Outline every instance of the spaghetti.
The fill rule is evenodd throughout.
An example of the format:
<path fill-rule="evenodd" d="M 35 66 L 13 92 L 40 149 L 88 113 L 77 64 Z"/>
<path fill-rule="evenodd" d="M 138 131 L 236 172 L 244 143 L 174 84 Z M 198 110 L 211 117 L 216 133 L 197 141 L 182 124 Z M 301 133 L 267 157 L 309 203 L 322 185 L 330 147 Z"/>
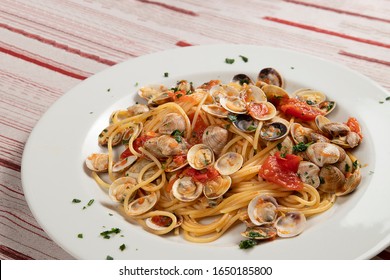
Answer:
<path fill-rule="evenodd" d="M 139 94 L 148 101 L 148 106 L 139 104 L 113 113 L 110 118 L 110 124 L 99 136 L 99 143 L 107 148 L 107 153 L 90 155 L 86 161 L 97 184 L 107 190 L 111 198 L 120 204 L 122 213 L 153 234 L 182 233 L 183 237 L 192 242 L 211 242 L 219 238 L 236 224 L 243 223 L 248 229 L 242 234 L 249 239 L 269 239 L 286 232 L 284 219 L 293 217 L 290 237 L 299 234 L 297 220 L 319 214 L 331 208 L 337 197 L 353 191 L 360 182 L 360 173 L 356 158 L 349 152 L 344 151 L 353 148 L 350 144 L 355 132 L 349 126 L 331 121 L 323 116 L 330 112 L 322 111 L 323 106 L 300 100 L 298 93 L 291 97 L 278 85 L 268 85 L 261 81 L 254 83 L 249 78 L 244 84 L 236 81 L 226 84 L 213 80 L 194 89 L 192 84 L 182 80 L 173 88 L 169 89 L 164 86 L 141 88 Z M 272 98 L 283 103 L 268 103 L 270 88 L 274 97 L 278 95 L 283 98 Z M 346 131 L 336 133 L 328 124 L 339 125 Z M 309 120 L 307 116 L 314 112 L 315 116 Z M 303 111 L 305 115 L 304 121 L 299 118 Z M 336 174 L 341 178 L 339 183 L 335 178 Z M 101 173 L 107 173 L 109 178 L 103 177 Z M 261 108 L 251 112 L 252 107 Z M 305 92 L 306 101 L 310 94 Z M 121 152 L 119 158 L 115 151 Z"/>

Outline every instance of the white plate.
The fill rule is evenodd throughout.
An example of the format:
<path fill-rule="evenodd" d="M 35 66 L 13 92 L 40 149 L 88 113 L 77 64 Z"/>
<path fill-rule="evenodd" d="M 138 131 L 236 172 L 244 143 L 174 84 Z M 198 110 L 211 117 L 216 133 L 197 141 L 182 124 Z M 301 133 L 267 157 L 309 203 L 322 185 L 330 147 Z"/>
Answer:
<path fill-rule="evenodd" d="M 385 90 L 367 78 L 342 66 L 310 56 L 282 49 L 243 45 L 214 45 L 180 48 L 135 58 L 110 68 L 84 81 L 61 98 L 45 113 L 31 134 L 25 148 L 22 164 L 22 179 L 25 195 L 34 216 L 50 237 L 73 256 L 80 259 L 105 259 L 108 254 L 115 259 L 366 259 L 372 257 L 390 244 L 390 188 L 389 184 L 390 156 L 389 142 L 390 114 L 390 101 L 380 104 L 388 95 Z M 289 91 L 303 87 L 315 88 L 324 92 L 332 99 L 337 101 L 338 105 L 331 118 L 338 121 L 345 121 L 350 116 L 355 116 L 360 122 L 365 136 L 356 153 L 364 166 L 362 182 L 357 191 L 346 197 L 340 198 L 330 210 L 309 220 L 307 229 L 298 237 L 267 242 L 249 250 L 239 250 L 238 243 L 242 239 L 239 233 L 243 228 L 239 226 L 217 241 L 209 244 L 195 244 L 187 242 L 181 237 L 162 237 L 149 234 L 136 225 L 130 224 L 115 210 L 115 206 L 88 175 L 83 166 L 86 156 L 98 150 L 97 135 L 106 126 L 110 113 L 116 109 L 126 108 L 135 102 L 137 86 L 154 83 L 163 83 L 170 86 L 180 79 L 187 79 L 197 85 L 211 79 L 220 79 L 227 83 L 235 73 L 246 73 L 255 78 L 260 69 L 269 66 L 278 69 L 284 77 Z M 103 239 L 99 233 L 114 228 L 121 228 L 121 233 L 110 239 Z M 91 198 L 96 200 L 89 208 L 82 210 Z M 235 58 L 234 64 L 225 64 L 225 58 Z M 78 204 L 71 203 L 74 197 L 83 201 Z M 246 64 L 239 55 L 246 56 L 249 60 Z M 127 244 L 124 251 L 119 250 L 120 244 Z M 83 233 L 84 239 L 77 238 L 78 233 Z M 164 77 L 165 72 L 169 73 L 169 77 Z"/>

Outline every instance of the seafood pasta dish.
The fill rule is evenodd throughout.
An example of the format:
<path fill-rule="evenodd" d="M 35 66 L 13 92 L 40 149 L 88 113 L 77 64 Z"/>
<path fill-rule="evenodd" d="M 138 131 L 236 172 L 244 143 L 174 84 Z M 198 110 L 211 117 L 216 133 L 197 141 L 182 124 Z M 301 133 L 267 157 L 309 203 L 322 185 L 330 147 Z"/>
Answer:
<path fill-rule="evenodd" d="M 89 155 L 85 162 L 92 176 L 100 187 L 105 189 L 122 214 L 141 226 L 147 231 L 158 235 L 171 234 L 181 235 L 190 242 L 212 242 L 228 232 L 231 227 L 242 225 L 242 240 L 238 246 L 244 249 L 252 247 L 262 241 L 296 236 L 304 230 L 307 218 L 321 213 L 332 207 L 338 196 L 348 195 L 356 189 L 361 180 L 360 164 L 353 151 L 363 139 L 359 122 L 353 117 L 338 122 L 331 119 L 331 113 L 336 107 L 336 102 L 328 99 L 323 92 L 314 89 L 302 88 L 290 93 L 285 90 L 283 78 L 275 68 L 263 68 L 254 80 L 245 74 L 236 74 L 230 81 L 212 80 L 196 85 L 188 80 L 182 80 L 173 85 L 145 85 L 138 90 L 138 94 L 145 100 L 144 104 L 135 104 L 125 109 L 113 112 L 97 139 L 102 151 Z"/>

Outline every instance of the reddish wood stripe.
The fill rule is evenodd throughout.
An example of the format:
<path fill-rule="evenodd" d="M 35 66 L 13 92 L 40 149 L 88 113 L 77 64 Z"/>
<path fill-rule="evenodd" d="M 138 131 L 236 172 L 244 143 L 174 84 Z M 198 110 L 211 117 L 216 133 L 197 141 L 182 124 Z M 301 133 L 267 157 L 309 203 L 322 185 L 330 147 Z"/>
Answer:
<path fill-rule="evenodd" d="M 390 252 L 386 250 L 383 251 L 376 256 L 380 258 L 381 258 L 385 260 L 390 260 Z"/>
<path fill-rule="evenodd" d="M 313 26 L 303 24 L 286 20 L 278 18 L 265 16 L 267 17 L 263 17 L 263 19 L 295 27 L 320 33 L 338 37 L 363 43 L 377 46 L 386 48 L 390 48 L 390 44 L 388 44 L 372 40 L 357 37 L 348 35 L 346 34 L 320 28 Z"/>
<path fill-rule="evenodd" d="M 182 47 L 192 46 L 193 45 L 189 43 L 184 41 L 179 41 L 174 45 Z"/>
<path fill-rule="evenodd" d="M 320 5 L 316 4 L 299 1 L 291 0 L 283 0 L 286 2 L 292 3 L 294 4 L 306 6 L 315 8 L 329 11 L 353 16 L 374 20 L 390 23 L 390 19 L 385 19 L 359 13 L 353 12 L 348 11 L 334 8 Z"/>
<path fill-rule="evenodd" d="M 108 60 L 92 54 L 86 53 L 78 49 L 73 48 L 50 39 L 47 39 L 39 35 L 33 34 L 17 28 L 12 27 L 8 25 L 1 23 L 0 22 L 0 27 L 4 28 L 15 33 L 37 40 L 41 42 L 55 47 L 66 51 L 72 53 L 80 55 L 82 57 L 90 59 L 98 62 L 104 64 L 111 66 L 115 64 L 116 64 L 116 62 Z"/>
<path fill-rule="evenodd" d="M 158 2 L 154 1 L 146 0 L 137 0 L 137 1 L 148 4 L 156 5 L 170 10 L 188 15 L 193 16 L 198 16 L 198 14 L 192 11 L 177 7 L 163 3 Z"/>
<path fill-rule="evenodd" d="M 51 239 L 49 239 L 49 238 L 45 236 L 35 232 L 26 227 L 23 226 L 17 223 L 13 220 L 12 220 L 9 218 L 3 215 L 0 215 L 0 218 L 3 218 L 14 224 L 19 227 L 32 233 L 40 237 L 49 241 L 51 241 Z"/>
<path fill-rule="evenodd" d="M 18 216 L 8 211 L 4 210 L 0 210 L 0 212 L 2 212 L 12 216 L 21 221 L 29 225 L 30 226 L 35 228 L 43 232 L 43 229 L 33 224 L 32 224 Z"/>
<path fill-rule="evenodd" d="M 347 52 L 341 50 L 339 53 L 341 55 L 352 57 L 358 59 L 381 64 L 388 66 L 390 66 L 390 61 L 386 61 L 370 57 L 360 55 Z"/>
<path fill-rule="evenodd" d="M 33 258 L 15 250 L 11 248 L 4 245 L 0 245 L 0 254 L 7 256 L 11 259 L 16 260 L 33 260 Z"/>
<path fill-rule="evenodd" d="M 44 62 L 31 57 L 29 57 L 23 54 L 15 52 L 15 51 L 7 49 L 0 47 L 0 51 L 7 54 L 29 62 L 37 65 L 51 70 L 68 76 L 74 78 L 82 80 L 86 79 L 87 77 L 62 69 L 53 65 L 48 64 Z"/>
<path fill-rule="evenodd" d="M 21 168 L 21 166 L 11 162 L 6 159 L 4 159 L 0 158 L 0 165 L 7 168 L 11 169 L 15 171 L 20 172 Z"/>

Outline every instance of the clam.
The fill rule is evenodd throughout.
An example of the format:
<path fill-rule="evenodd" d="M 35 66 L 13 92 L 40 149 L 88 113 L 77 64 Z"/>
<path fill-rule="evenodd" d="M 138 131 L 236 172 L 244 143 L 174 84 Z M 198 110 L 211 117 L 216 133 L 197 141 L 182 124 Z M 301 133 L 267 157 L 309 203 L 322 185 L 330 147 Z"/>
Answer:
<path fill-rule="evenodd" d="M 262 86 L 261 88 L 265 94 L 267 98 L 268 102 L 270 102 L 274 105 L 278 107 L 281 102 L 289 99 L 290 98 L 288 93 L 282 88 L 278 86 L 272 85 L 267 85 L 269 84 Z"/>
<path fill-rule="evenodd" d="M 221 118 L 227 118 L 229 113 L 226 109 L 221 106 L 217 104 L 206 104 L 201 106 L 202 110 L 211 115 L 214 116 Z"/>
<path fill-rule="evenodd" d="M 342 188 L 345 182 L 345 177 L 343 173 L 336 166 L 330 165 L 326 165 L 321 168 L 319 175 L 321 180 L 321 182 L 319 187 L 319 191 L 320 190 L 326 193 L 334 193 L 338 190 Z"/>
<path fill-rule="evenodd" d="M 317 105 L 318 107 L 323 113 L 324 111 L 324 115 L 328 115 L 330 113 L 334 110 L 336 106 L 336 102 L 334 101 L 328 101 L 326 100 Z"/>
<path fill-rule="evenodd" d="M 122 131 L 118 131 L 116 132 L 115 131 L 118 125 L 114 124 L 109 125 L 109 126 L 102 130 L 98 137 L 98 141 L 99 145 L 106 146 L 108 143 L 108 141 L 112 134 L 115 132 L 115 133 L 115 134 L 112 139 L 112 146 L 116 146 L 117 145 L 121 142 L 123 134 L 123 132 Z"/>
<path fill-rule="evenodd" d="M 162 93 L 168 90 L 165 85 L 159 84 L 148 85 L 150 86 L 141 87 L 138 91 L 138 95 L 142 98 L 147 100 L 148 101 L 158 96 Z"/>
<path fill-rule="evenodd" d="M 275 227 L 269 226 L 255 226 L 253 227 L 247 227 L 245 231 L 241 233 L 241 235 L 247 238 L 259 240 L 271 239 L 276 237 L 277 233 L 277 231 Z"/>
<path fill-rule="evenodd" d="M 316 189 L 320 184 L 320 180 L 319 176 L 320 168 L 316 165 L 311 162 L 307 161 L 301 161 L 299 164 L 297 172 L 298 175 L 302 181 L 303 182 L 312 186 Z"/>
<path fill-rule="evenodd" d="M 220 153 L 228 141 L 228 138 L 229 134 L 227 130 L 219 126 L 213 125 L 211 125 L 206 128 L 202 136 L 202 142 L 213 150 L 216 155 L 220 154 Z"/>
<path fill-rule="evenodd" d="M 342 147 L 347 149 L 349 148 L 353 148 L 359 145 L 361 141 L 361 139 L 359 135 L 355 132 L 349 132 L 344 136 L 340 136 L 332 139 L 331 142 Z"/>
<path fill-rule="evenodd" d="M 170 95 L 168 91 L 164 91 L 166 92 L 163 92 L 149 100 L 148 101 L 148 105 L 153 106 L 158 106 L 166 103 L 171 102 L 173 101 L 173 97 Z"/>
<path fill-rule="evenodd" d="M 124 200 L 125 196 L 125 191 L 132 187 L 136 185 L 136 183 L 137 183 L 135 179 L 131 177 L 121 177 L 112 182 L 109 188 L 108 194 L 111 199 L 112 200 L 116 202 L 121 202 Z M 132 198 L 135 196 L 136 192 L 132 192 Z"/>
<path fill-rule="evenodd" d="M 136 123 L 129 126 L 129 127 L 124 130 L 122 137 L 122 144 L 126 145 L 129 141 L 132 136 L 134 137 L 134 139 L 138 137 L 142 131 L 143 127 L 143 124 L 141 123 Z"/>
<path fill-rule="evenodd" d="M 177 156 L 172 158 L 172 161 L 166 163 L 165 168 L 165 172 L 173 172 L 178 170 L 188 165 L 188 161 L 186 157 L 187 156 L 181 155 L 183 156 Z"/>
<path fill-rule="evenodd" d="M 294 211 L 290 211 L 292 212 L 288 212 L 281 216 L 275 221 L 274 225 L 277 230 L 277 235 L 280 237 L 292 237 L 300 234 L 304 229 L 306 225 L 306 218 L 304 214 L 300 212 Z"/>
<path fill-rule="evenodd" d="M 258 81 L 260 81 L 270 85 L 274 85 L 282 88 L 284 87 L 284 83 L 283 79 L 281 75 L 276 69 L 268 67 L 269 68 L 264 68 L 259 72 L 258 77 Z"/>
<path fill-rule="evenodd" d="M 127 108 L 128 113 L 129 117 L 130 117 L 142 114 L 148 112 L 150 110 L 148 106 L 143 104 L 136 104 Z"/>
<path fill-rule="evenodd" d="M 127 215 L 134 216 L 140 215 L 145 213 L 152 209 L 157 202 L 159 197 L 158 192 L 152 192 L 148 195 L 146 195 L 138 198 L 129 203 L 128 208 L 126 212 Z"/>
<path fill-rule="evenodd" d="M 346 176 L 351 173 L 353 168 L 353 164 L 351 158 L 346 154 L 343 160 L 338 162 L 335 164 L 334 165 Z"/>
<path fill-rule="evenodd" d="M 125 172 L 125 176 L 127 177 L 131 177 L 137 180 L 138 176 L 138 175 L 143 168 L 147 165 L 151 163 L 152 163 L 152 161 L 146 158 L 143 158 L 141 157 Z"/>
<path fill-rule="evenodd" d="M 306 154 L 309 159 L 318 166 L 321 167 L 327 164 L 331 164 L 335 163 L 339 160 L 340 156 L 340 152 L 338 147 L 336 145 L 329 143 L 322 142 L 318 142 L 309 146 L 306 151 Z"/>
<path fill-rule="evenodd" d="M 238 129 L 242 131 L 247 133 L 251 133 L 255 132 L 260 122 L 254 119 L 250 116 L 245 114 L 239 114 L 241 115 L 236 115 L 233 121 L 233 125 Z"/>
<path fill-rule="evenodd" d="M 240 97 L 234 96 L 220 96 L 219 101 L 222 107 L 226 109 L 226 110 L 235 114 L 245 114 L 247 111 L 246 102 L 241 99 Z"/>
<path fill-rule="evenodd" d="M 188 151 L 187 157 L 189 165 L 193 168 L 197 170 L 200 170 L 205 168 L 213 164 L 215 159 L 213 149 L 208 146 L 204 144 L 199 144 L 192 146 Z"/>
<path fill-rule="evenodd" d="M 304 89 L 300 89 L 296 91 L 292 94 L 294 96 L 299 100 L 304 102 L 311 106 L 317 106 L 326 100 L 326 95 L 323 93 L 319 91 L 305 88 Z"/>
<path fill-rule="evenodd" d="M 177 221 L 177 217 L 173 217 L 176 218 L 176 221 L 173 221 L 171 217 L 170 216 L 160 215 L 154 215 L 154 216 L 147 218 L 145 221 L 146 226 L 153 230 L 157 231 L 161 231 L 164 230 L 169 227 L 172 223 Z M 182 222 L 179 223 L 179 220 L 176 225 L 176 227 L 180 225 Z"/>
<path fill-rule="evenodd" d="M 231 185 L 232 179 L 228 176 L 219 176 L 215 178 L 215 179 L 207 181 L 208 182 L 204 183 L 203 192 L 206 198 L 210 200 L 218 199 L 219 198 L 223 196 L 229 189 Z"/>
<path fill-rule="evenodd" d="M 253 117 L 255 119 L 261 121 L 269 120 L 276 116 L 276 110 L 275 106 L 271 103 L 266 101 L 261 101 L 259 102 L 250 102 L 248 105 L 248 111 L 249 115 Z"/>
<path fill-rule="evenodd" d="M 270 154 L 274 155 L 277 151 L 278 152 L 281 154 L 292 154 L 293 152 L 293 143 L 290 137 L 286 137 L 282 142 L 277 145 L 274 149 L 270 151 Z M 269 143 L 271 143 L 270 141 Z"/>
<path fill-rule="evenodd" d="M 241 98 L 246 102 L 254 102 L 267 101 L 267 98 L 265 94 L 258 86 L 252 85 L 244 85 L 241 91 Z"/>
<path fill-rule="evenodd" d="M 186 128 L 186 124 L 185 120 L 182 115 L 175 113 L 169 113 L 163 117 L 161 124 L 158 130 L 158 133 L 171 135 L 174 131 L 178 131 L 182 133 L 184 132 Z"/>
<path fill-rule="evenodd" d="M 223 97 L 238 97 L 240 96 L 240 92 L 236 88 L 232 86 L 222 85 L 216 85 L 212 87 L 211 87 L 209 92 L 215 102 L 218 103 L 220 102 L 220 98 Z"/>
<path fill-rule="evenodd" d="M 288 128 L 284 122 L 278 122 L 274 121 L 276 122 L 271 122 L 265 123 L 262 127 L 260 131 L 260 136 L 263 140 L 270 141 L 275 141 L 280 139 L 286 136 L 289 132 Z"/>
<path fill-rule="evenodd" d="M 312 129 L 305 127 L 298 123 L 293 123 L 290 128 L 291 134 L 293 140 L 296 144 L 303 143 L 307 144 L 307 143 L 311 142 L 310 135 L 311 132 L 315 132 Z"/>
<path fill-rule="evenodd" d="M 360 169 L 356 169 L 350 176 L 346 178 L 344 185 L 336 191 L 336 196 L 341 196 L 346 195 L 354 191 L 360 183 L 361 181 L 361 174 Z"/>
<path fill-rule="evenodd" d="M 109 156 L 108 154 L 96 153 L 92 153 L 92 154 L 88 156 L 85 162 L 87 167 L 92 171 L 99 172 L 104 172 L 108 170 Z"/>
<path fill-rule="evenodd" d="M 152 138 L 147 140 L 144 145 L 144 148 L 158 158 L 165 158 L 171 156 L 182 155 L 187 153 L 187 144 L 182 137 L 179 143 L 175 138 L 168 135 L 160 135 L 162 136 Z"/>
<path fill-rule="evenodd" d="M 181 80 L 177 82 L 175 87 L 175 91 L 185 91 L 183 92 L 189 93 L 194 91 L 193 83 L 186 80 Z"/>
<path fill-rule="evenodd" d="M 172 193 L 175 198 L 181 201 L 186 202 L 193 201 L 199 197 L 202 194 L 203 186 L 202 184 L 198 182 L 194 182 L 191 177 L 185 176 L 187 177 L 180 178 L 175 181 L 172 187 Z"/>
<path fill-rule="evenodd" d="M 236 172 L 242 167 L 244 159 L 243 159 L 242 155 L 234 152 L 229 152 L 224 154 L 215 162 L 214 167 L 221 175 L 230 175 Z"/>
<path fill-rule="evenodd" d="M 315 122 L 320 131 L 321 131 L 332 136 L 333 137 L 343 136 L 347 135 L 348 132 L 350 132 L 350 128 L 345 124 L 338 122 L 333 122 L 331 121 L 327 118 L 321 115 L 320 115 L 315 118 Z"/>
<path fill-rule="evenodd" d="M 277 217 L 278 213 L 278 205 L 277 201 L 273 197 L 266 195 L 258 195 L 252 199 L 248 205 L 247 211 L 249 218 L 254 225 L 263 225 L 270 224 L 274 223 Z"/>
<path fill-rule="evenodd" d="M 120 172 L 131 166 L 137 159 L 138 157 L 133 155 L 131 156 L 130 156 L 120 160 L 114 164 L 112 168 L 112 172 Z"/>
<path fill-rule="evenodd" d="M 250 77 L 248 75 L 244 74 L 237 74 L 233 76 L 232 81 L 233 82 L 237 83 L 241 85 L 247 84 L 247 85 L 251 84 L 255 84 L 254 83 Z"/>

